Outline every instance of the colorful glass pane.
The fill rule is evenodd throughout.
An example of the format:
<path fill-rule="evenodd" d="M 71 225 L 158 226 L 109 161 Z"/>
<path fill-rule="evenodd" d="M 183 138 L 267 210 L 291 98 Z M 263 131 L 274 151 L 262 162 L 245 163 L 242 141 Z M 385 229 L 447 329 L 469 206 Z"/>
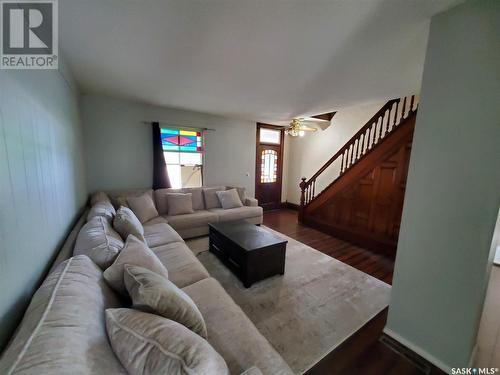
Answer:
<path fill-rule="evenodd" d="M 202 141 L 202 136 L 201 132 L 192 131 L 188 130 L 182 130 L 166 128 L 162 128 L 161 131 L 162 146 L 163 150 L 168 151 L 193 152 L 203 152 Z"/>

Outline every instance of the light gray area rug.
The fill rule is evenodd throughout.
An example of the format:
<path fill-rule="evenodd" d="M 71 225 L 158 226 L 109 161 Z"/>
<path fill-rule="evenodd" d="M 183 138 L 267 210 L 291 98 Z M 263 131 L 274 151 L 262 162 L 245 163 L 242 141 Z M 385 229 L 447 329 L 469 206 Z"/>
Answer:
<path fill-rule="evenodd" d="M 232 298 L 242 309 L 261 332 L 281 355 L 295 373 L 302 374 L 355 332 L 388 305 L 391 287 L 387 284 L 289 237 L 263 226 L 267 230 L 288 240 L 285 271 L 285 276 L 276 276 L 262 281 L 247 289 L 242 284 L 215 256 L 208 251 L 208 237 L 185 242 L 193 250 L 212 276 L 219 281 Z"/>

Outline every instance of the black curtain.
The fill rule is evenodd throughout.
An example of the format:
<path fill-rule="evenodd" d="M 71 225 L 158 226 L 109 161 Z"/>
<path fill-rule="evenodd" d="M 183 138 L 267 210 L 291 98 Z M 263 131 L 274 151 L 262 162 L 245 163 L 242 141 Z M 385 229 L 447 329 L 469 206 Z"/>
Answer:
<path fill-rule="evenodd" d="M 162 147 L 161 134 L 160 126 L 158 122 L 152 122 L 153 136 L 153 189 L 170 188 L 171 186 L 167 170 Z"/>

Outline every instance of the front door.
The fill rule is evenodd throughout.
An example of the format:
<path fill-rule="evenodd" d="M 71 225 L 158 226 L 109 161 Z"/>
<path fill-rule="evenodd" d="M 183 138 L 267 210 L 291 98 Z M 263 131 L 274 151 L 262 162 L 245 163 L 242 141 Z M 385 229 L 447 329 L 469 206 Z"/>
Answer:
<path fill-rule="evenodd" d="M 284 132 L 283 128 L 265 124 L 257 123 L 257 130 L 256 159 L 256 185 L 255 189 L 257 198 L 261 207 L 265 210 L 274 209 L 281 207 L 282 175 Z"/>

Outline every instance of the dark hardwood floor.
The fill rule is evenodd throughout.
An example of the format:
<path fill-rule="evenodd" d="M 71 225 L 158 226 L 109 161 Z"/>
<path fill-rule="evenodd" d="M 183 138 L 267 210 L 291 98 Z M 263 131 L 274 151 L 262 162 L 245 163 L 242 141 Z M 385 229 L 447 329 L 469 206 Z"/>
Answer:
<path fill-rule="evenodd" d="M 423 370 L 403 356 L 397 353 L 380 341 L 387 318 L 387 309 L 385 309 L 307 372 L 306 375 L 344 374 L 363 375 L 419 375 L 423 374 L 442 375 L 442 371 L 422 360 L 427 369 Z M 288 209 L 268 211 L 264 213 L 264 225 L 295 239 L 379 279 L 391 285 L 394 264 L 392 260 L 303 225 L 298 224 L 296 211 Z"/>
<path fill-rule="evenodd" d="M 269 227 L 301 242 L 366 273 L 391 285 L 394 265 L 394 261 L 389 258 L 364 249 L 309 227 L 299 224 L 297 220 L 297 211 L 286 209 L 266 211 L 264 215 L 264 225 Z"/>

